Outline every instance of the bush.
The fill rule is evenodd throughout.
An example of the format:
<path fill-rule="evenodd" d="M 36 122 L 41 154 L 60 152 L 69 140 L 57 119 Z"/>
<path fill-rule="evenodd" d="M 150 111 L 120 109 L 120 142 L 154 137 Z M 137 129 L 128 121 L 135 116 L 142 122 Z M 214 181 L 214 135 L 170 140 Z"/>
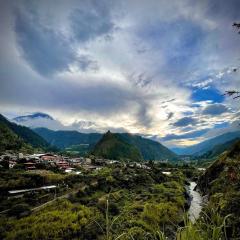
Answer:
<path fill-rule="evenodd" d="M 8 213 L 9 216 L 13 216 L 18 218 L 21 217 L 29 215 L 31 212 L 31 210 L 28 204 L 20 204 L 16 205 L 9 210 Z"/>

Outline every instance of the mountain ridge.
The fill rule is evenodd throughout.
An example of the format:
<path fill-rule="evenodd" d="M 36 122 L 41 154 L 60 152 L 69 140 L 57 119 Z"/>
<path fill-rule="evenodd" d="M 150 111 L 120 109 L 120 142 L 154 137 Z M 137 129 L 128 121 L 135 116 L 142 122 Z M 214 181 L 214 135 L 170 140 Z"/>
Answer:
<path fill-rule="evenodd" d="M 240 139 L 240 131 L 236 131 L 232 132 L 228 132 L 217 136 L 206 140 L 197 144 L 184 148 L 172 148 L 171 150 L 178 154 L 183 155 L 191 155 L 200 156 L 209 151 L 211 151 L 212 148 L 217 145 L 226 143 L 226 142 L 230 141 L 239 137 Z"/>
<path fill-rule="evenodd" d="M 58 147 L 62 149 L 69 147 L 73 145 L 82 144 L 89 144 L 89 150 L 92 150 L 95 144 L 102 138 L 103 134 L 97 133 L 81 133 L 77 131 L 56 131 L 45 128 L 37 128 L 33 130 L 44 138 L 47 142 Z M 162 160 L 167 159 L 172 160 L 176 160 L 178 159 L 177 155 L 167 148 L 160 143 L 140 136 L 127 133 L 117 133 L 121 139 L 129 144 L 135 145 L 139 150 L 145 160 Z"/>

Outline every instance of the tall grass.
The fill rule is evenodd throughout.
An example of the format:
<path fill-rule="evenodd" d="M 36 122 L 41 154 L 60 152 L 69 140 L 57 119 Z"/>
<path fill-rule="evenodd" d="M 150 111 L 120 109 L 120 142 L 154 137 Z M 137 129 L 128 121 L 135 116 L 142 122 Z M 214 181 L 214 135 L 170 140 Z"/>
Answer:
<path fill-rule="evenodd" d="M 225 216 L 224 218 L 218 213 L 212 209 L 207 211 L 209 212 L 202 211 L 200 218 L 193 223 L 191 221 L 187 213 L 184 214 L 184 227 L 177 227 L 176 233 L 175 240 L 228 240 L 226 233 L 226 220 L 230 215 Z M 101 229 L 103 233 L 103 240 L 142 240 L 146 239 L 157 240 L 169 240 L 165 233 L 161 231 L 151 232 L 152 233 L 146 232 L 141 239 L 135 239 L 129 232 L 117 233 L 119 234 L 114 233 L 113 228 L 114 224 L 115 224 L 122 214 L 121 214 L 116 217 L 111 219 L 109 213 L 109 195 L 106 201 L 105 220 L 105 225 L 103 228 L 98 222 L 97 224 Z"/>
<path fill-rule="evenodd" d="M 124 236 L 126 236 L 126 234 L 125 232 L 121 233 L 116 236 L 112 236 L 114 235 L 113 231 L 113 227 L 114 225 L 117 221 L 120 218 L 121 214 L 116 217 L 112 219 L 110 218 L 109 211 L 109 199 L 110 193 L 109 193 L 107 198 L 106 201 L 105 219 L 105 226 L 102 226 L 100 223 L 95 221 L 95 222 L 100 228 L 104 236 L 103 239 L 106 240 L 119 240 Z"/>
<path fill-rule="evenodd" d="M 219 240 L 219 239 L 223 240 L 227 240 L 226 229 L 226 219 L 231 215 L 228 215 L 224 218 L 220 216 L 220 214 L 211 209 L 209 213 L 202 211 L 201 216 L 194 224 L 190 221 L 187 215 L 185 215 L 184 220 L 184 227 L 178 228 L 177 232 L 176 237 L 177 240 L 210 240 Z"/>

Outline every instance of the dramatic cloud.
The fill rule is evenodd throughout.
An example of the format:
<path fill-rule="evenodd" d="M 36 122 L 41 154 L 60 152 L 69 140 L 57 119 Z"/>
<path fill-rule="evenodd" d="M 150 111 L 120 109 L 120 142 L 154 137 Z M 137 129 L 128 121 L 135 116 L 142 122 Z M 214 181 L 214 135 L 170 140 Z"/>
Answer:
<path fill-rule="evenodd" d="M 194 2 L 190 0 L 176 0 L 168 1 L 158 0 L 128 1 L 96 0 L 38 1 L 15 0 L 0 2 L 0 27 L 1 33 L 0 56 L 0 112 L 10 117 L 38 111 L 50 114 L 57 121 L 39 120 L 27 124 L 47 126 L 51 128 L 74 129 L 87 132 L 96 131 L 102 132 L 108 129 L 115 131 L 126 131 L 154 137 L 169 146 L 193 144 L 228 128 L 237 118 L 235 114 L 239 108 L 238 103 L 223 95 L 226 90 L 240 89 L 240 71 L 232 71 L 239 68 L 240 37 L 232 27 L 233 21 L 238 21 L 240 2 L 236 0 L 206 0 Z"/>
<path fill-rule="evenodd" d="M 103 0 L 104 1 L 93 0 L 89 1 L 87 0 L 83 0 L 80 6 L 71 13 L 70 17 L 71 23 L 71 27 L 73 31 L 74 36 L 76 37 L 78 41 L 82 42 L 86 42 L 90 40 L 94 40 L 95 38 L 108 35 L 112 32 L 114 28 L 114 24 L 112 21 L 110 10 L 111 4 L 110 2 Z"/>
<path fill-rule="evenodd" d="M 17 41 L 22 51 L 22 53 L 26 61 L 38 72 L 43 75 L 47 75 L 59 71 L 63 71 L 68 69 L 71 62 L 73 62 L 76 57 L 73 49 L 69 46 L 70 42 L 59 32 L 45 26 L 40 23 L 38 17 L 33 13 L 29 12 L 25 13 L 20 10 L 15 10 L 15 29 L 16 33 Z"/>

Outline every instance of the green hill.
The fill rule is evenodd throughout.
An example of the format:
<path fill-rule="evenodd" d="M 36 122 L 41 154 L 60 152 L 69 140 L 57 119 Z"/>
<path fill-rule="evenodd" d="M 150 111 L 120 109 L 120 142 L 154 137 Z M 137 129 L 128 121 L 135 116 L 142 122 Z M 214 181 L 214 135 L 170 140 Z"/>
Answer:
<path fill-rule="evenodd" d="M 0 152 L 8 150 L 20 150 L 24 145 L 24 141 L 20 138 L 10 129 L 4 124 L 1 121 L 0 123 Z"/>
<path fill-rule="evenodd" d="M 230 150 L 222 154 L 206 171 L 199 179 L 198 183 L 198 187 L 204 195 L 208 195 L 208 208 L 205 210 L 209 209 L 217 212 L 223 217 L 228 216 L 226 215 L 231 214 L 227 221 L 227 233 L 228 237 L 225 239 L 240 239 L 240 183 L 240 141 L 238 141 Z"/>
<path fill-rule="evenodd" d="M 9 150 L 18 150 L 22 147 L 27 145 L 26 144 L 30 145 L 35 148 L 47 148 L 49 145 L 43 138 L 30 129 L 26 127 L 18 125 L 7 120 L 4 116 L 0 114 L 0 133 L 1 149 L 4 150 L 4 149 Z"/>
<path fill-rule="evenodd" d="M 137 147 L 127 142 L 118 134 L 108 131 L 106 134 L 104 134 L 100 141 L 97 143 L 92 152 L 93 155 L 109 159 L 125 160 L 138 161 L 143 160 L 143 157 Z"/>
<path fill-rule="evenodd" d="M 70 147 L 81 144 L 89 144 L 89 146 L 95 145 L 101 138 L 103 134 L 97 133 L 81 133 L 77 131 L 55 131 L 45 128 L 37 128 L 33 130 L 48 142 L 48 143 L 61 149 L 69 148 Z"/>

